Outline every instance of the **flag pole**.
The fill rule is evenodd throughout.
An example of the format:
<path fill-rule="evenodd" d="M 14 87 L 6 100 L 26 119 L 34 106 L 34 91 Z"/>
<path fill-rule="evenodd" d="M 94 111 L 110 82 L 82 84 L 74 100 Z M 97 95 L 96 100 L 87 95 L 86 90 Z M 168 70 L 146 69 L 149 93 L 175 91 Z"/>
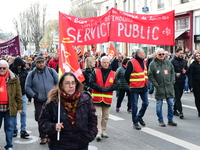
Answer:
<path fill-rule="evenodd" d="M 60 99 L 60 91 L 58 88 L 58 123 L 60 123 L 60 102 L 61 104 Z M 58 130 L 57 135 L 57 141 L 61 140 L 60 139 L 60 132 Z M 59 86 L 57 87 L 59 88 Z"/>

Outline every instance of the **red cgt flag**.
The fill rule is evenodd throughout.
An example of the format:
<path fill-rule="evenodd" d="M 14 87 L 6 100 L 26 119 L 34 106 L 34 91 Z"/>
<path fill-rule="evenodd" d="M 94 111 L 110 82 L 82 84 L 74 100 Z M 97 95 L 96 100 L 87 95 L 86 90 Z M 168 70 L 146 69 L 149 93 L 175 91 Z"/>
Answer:
<path fill-rule="evenodd" d="M 74 75 L 78 78 L 80 82 L 84 81 L 84 77 L 80 68 L 78 64 L 77 54 L 76 53 L 73 48 L 69 37 L 65 31 L 65 28 L 63 27 L 68 26 L 65 21 L 64 22 L 65 18 L 59 11 L 59 19 L 60 37 L 60 44 L 59 61 L 59 78 L 63 73 L 67 72 L 71 72 L 75 74 Z"/>
<path fill-rule="evenodd" d="M 108 50 L 108 55 L 110 59 L 113 59 L 114 56 L 118 54 L 117 50 L 115 49 L 112 43 L 110 43 L 109 52 Z"/>

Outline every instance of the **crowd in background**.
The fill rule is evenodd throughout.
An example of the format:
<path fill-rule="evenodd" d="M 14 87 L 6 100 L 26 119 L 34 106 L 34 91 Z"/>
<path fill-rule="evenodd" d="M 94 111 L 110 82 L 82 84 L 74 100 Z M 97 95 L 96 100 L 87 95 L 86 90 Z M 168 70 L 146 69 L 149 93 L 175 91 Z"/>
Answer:
<path fill-rule="evenodd" d="M 162 128 L 166 126 L 162 116 L 162 103 L 163 99 L 166 99 L 168 104 L 172 109 L 168 110 L 168 125 L 177 126 L 177 125 L 173 120 L 173 116 L 179 116 L 181 120 L 184 118 L 181 99 L 183 93 L 188 93 L 193 92 L 198 115 L 200 118 L 200 54 L 197 50 L 185 52 L 182 48 L 177 48 L 175 53 L 171 54 L 163 49 L 157 49 L 153 54 L 146 56 L 146 55 L 143 49 L 139 49 L 132 53 L 131 57 L 124 56 L 120 53 L 111 59 L 107 55 L 106 53 L 96 52 L 93 54 L 86 52 L 78 56 L 78 63 L 83 73 L 85 80 L 82 82 L 84 90 L 93 96 L 92 100 L 94 104 L 94 108 L 91 105 L 91 111 L 95 108 L 97 112 L 97 133 L 93 127 L 94 132 L 90 140 L 87 140 L 86 144 L 82 144 L 84 149 L 93 138 L 94 134 L 96 136 L 96 140 L 100 141 L 104 138 L 108 138 L 106 131 L 106 127 L 108 120 L 113 91 L 116 91 L 117 100 L 116 104 L 116 112 L 119 113 L 122 102 L 126 94 L 128 98 L 127 105 L 127 112 L 132 114 L 133 127 L 139 131 L 141 128 L 138 123 L 138 122 L 143 126 L 147 125 L 142 118 L 144 115 L 149 103 L 147 99 L 155 98 L 157 101 L 156 108 L 159 124 Z M 56 86 L 58 81 L 57 76 L 59 65 L 59 56 L 57 52 L 51 56 L 45 56 L 42 54 L 19 57 L 21 56 L 1 56 L 0 60 L 5 60 L 8 64 L 11 71 L 19 77 L 23 106 L 22 112 L 20 114 L 21 123 L 20 132 L 21 138 L 26 138 L 30 135 L 26 131 L 26 105 L 32 103 L 32 99 L 34 99 L 34 105 L 36 112 L 35 119 L 38 123 L 38 129 L 41 140 L 39 144 L 44 144 L 48 142 L 48 138 L 46 133 L 42 131 L 40 124 L 44 124 L 44 118 L 47 112 L 43 112 L 43 121 L 40 121 L 39 116 L 43 105 L 47 102 L 48 93 Z M 43 89 L 37 86 L 41 73 L 44 78 L 48 78 L 48 82 L 45 81 Z M 13 137 L 16 137 L 18 133 L 17 120 L 15 115 L 13 130 Z M 162 92 L 167 90 L 161 87 L 165 84 L 168 85 L 168 90 L 173 86 L 173 90 L 166 93 Z M 142 100 L 142 105 L 138 113 L 138 102 L 139 94 Z M 63 128 L 62 124 L 56 124 L 56 132 L 57 130 Z M 74 81 L 74 76 L 70 74 L 66 74 L 66 76 L 73 76 L 72 80 Z M 40 92 L 45 92 L 42 99 Z M 163 65 L 167 70 L 162 70 Z M 171 86 L 166 82 L 171 81 Z M 74 82 L 68 84 L 70 87 Z M 36 79 L 35 74 L 37 74 L 38 80 Z M 36 80 L 35 81 L 33 85 L 32 80 Z M 62 80 L 66 80 L 64 76 Z M 53 71 L 48 69 L 47 68 L 53 69 Z M 163 78 L 163 81 L 158 79 Z M 158 69 L 160 65 L 162 68 Z M 54 146 L 58 144 L 53 143 Z M 74 114 L 71 115 L 72 119 Z M 38 89 L 38 92 L 34 92 Z M 81 95 L 85 95 L 82 92 Z"/>

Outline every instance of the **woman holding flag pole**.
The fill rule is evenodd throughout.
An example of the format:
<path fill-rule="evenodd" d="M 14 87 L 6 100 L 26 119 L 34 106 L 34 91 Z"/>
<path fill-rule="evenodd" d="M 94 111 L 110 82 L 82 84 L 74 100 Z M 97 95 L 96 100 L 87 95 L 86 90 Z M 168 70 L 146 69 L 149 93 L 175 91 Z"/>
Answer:
<path fill-rule="evenodd" d="M 40 115 L 39 124 L 41 128 L 48 136 L 50 138 L 49 147 L 50 150 L 64 150 L 68 149 L 73 150 L 88 150 L 89 141 L 90 142 L 94 140 L 97 134 L 97 118 L 95 109 L 93 103 L 89 94 L 83 91 L 83 84 L 78 80 L 74 74 L 70 72 L 65 72 L 61 77 L 59 81 L 58 86 L 51 90 L 48 95 L 48 101 L 43 107 Z M 59 123 L 58 122 L 58 116 L 60 116 Z M 59 136 L 61 136 L 57 139 L 57 132 Z M 60 104 L 60 110 L 57 109 Z"/>

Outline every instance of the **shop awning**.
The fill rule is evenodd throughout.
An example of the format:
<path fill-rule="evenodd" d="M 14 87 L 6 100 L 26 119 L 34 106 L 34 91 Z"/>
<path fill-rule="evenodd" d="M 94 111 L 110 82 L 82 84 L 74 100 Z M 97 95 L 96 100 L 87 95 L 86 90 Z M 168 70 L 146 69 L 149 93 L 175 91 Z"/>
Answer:
<path fill-rule="evenodd" d="M 176 31 L 175 34 L 175 40 L 177 38 L 185 32 L 188 30 L 184 30 L 182 31 Z"/>

